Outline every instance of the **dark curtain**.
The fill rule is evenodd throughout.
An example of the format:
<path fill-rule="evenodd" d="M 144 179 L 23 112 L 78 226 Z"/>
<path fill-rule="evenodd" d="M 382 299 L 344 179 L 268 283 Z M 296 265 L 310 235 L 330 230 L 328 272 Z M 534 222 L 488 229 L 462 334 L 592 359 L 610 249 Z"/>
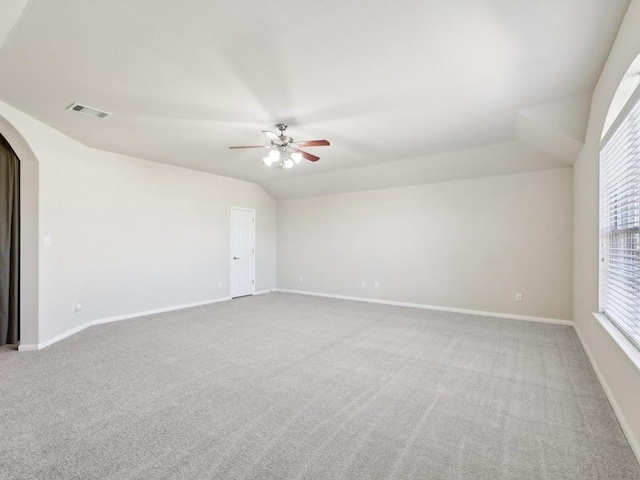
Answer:
<path fill-rule="evenodd" d="M 0 134 L 0 345 L 15 344 L 19 341 L 19 231 L 19 160 L 6 140 Z"/>

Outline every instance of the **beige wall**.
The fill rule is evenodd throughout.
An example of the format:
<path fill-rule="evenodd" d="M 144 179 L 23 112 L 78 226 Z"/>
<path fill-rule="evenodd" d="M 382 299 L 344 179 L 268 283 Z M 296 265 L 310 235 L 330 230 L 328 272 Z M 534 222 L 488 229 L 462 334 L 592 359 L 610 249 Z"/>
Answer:
<path fill-rule="evenodd" d="M 446 307 L 570 320 L 572 312 L 572 169 L 566 168 L 545 171 L 371 191 L 278 201 L 278 288 L 370 298 Z M 514 301 L 517 292 L 523 295 L 523 302 Z"/>
<path fill-rule="evenodd" d="M 598 308 L 598 172 L 599 142 L 609 106 L 620 81 L 630 64 L 640 52 L 640 0 L 633 0 L 626 15 L 617 38 L 593 95 L 589 123 L 585 145 L 574 168 L 575 215 L 574 226 L 575 245 L 574 250 L 574 300 L 575 324 L 605 383 L 612 393 L 617 413 L 636 452 L 640 456 L 640 375 L 640 371 L 622 351 L 592 315 Z"/>
<path fill-rule="evenodd" d="M 37 158 L 39 185 L 39 307 L 36 343 L 43 343 L 90 321 L 223 298 L 229 295 L 230 206 L 256 208 L 256 290 L 275 288 L 276 201 L 255 184 L 88 148 L 5 104 L 0 103 L 0 115 L 23 136 Z M 81 312 L 72 314 L 72 304 L 78 300 L 84 306 Z M 50 246 L 43 246 L 44 235 L 50 235 L 54 243 Z"/>

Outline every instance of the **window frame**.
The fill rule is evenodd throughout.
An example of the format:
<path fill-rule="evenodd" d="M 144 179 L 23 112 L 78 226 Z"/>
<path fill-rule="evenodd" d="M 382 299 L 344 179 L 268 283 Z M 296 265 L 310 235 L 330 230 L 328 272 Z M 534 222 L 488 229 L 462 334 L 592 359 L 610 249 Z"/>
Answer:
<path fill-rule="evenodd" d="M 634 357 L 640 358 L 640 336 L 636 338 L 626 331 L 619 321 L 615 319 L 615 315 L 608 314 L 604 307 L 605 289 L 603 282 L 605 263 L 605 253 L 603 235 L 603 203 L 607 199 L 603 198 L 602 186 L 603 178 L 602 173 L 603 151 L 609 142 L 629 115 L 636 107 L 640 108 L 640 85 L 636 84 L 617 116 L 601 139 L 599 151 L 598 172 L 599 187 L 598 196 L 598 233 L 599 251 L 598 274 L 598 313 L 593 313 L 596 318 L 611 335 L 613 331 L 607 324 L 611 325 L 619 335 L 612 335 L 620 344 L 620 335 L 628 345 L 624 349 L 629 353 L 629 346 L 635 352 Z M 640 304 L 640 288 L 638 292 L 633 292 Z M 638 122 L 633 131 L 637 130 L 640 137 L 640 123 Z M 634 323 L 640 326 L 640 314 Z"/>

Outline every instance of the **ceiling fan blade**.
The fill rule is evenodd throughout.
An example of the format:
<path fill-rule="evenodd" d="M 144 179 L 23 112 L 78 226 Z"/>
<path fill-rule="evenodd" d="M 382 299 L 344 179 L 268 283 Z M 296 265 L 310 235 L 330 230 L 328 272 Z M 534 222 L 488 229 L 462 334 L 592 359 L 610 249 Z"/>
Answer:
<path fill-rule="evenodd" d="M 272 132 L 263 130 L 262 133 L 264 133 L 274 144 L 278 145 L 282 145 L 284 143 L 283 142 L 280 137 L 276 134 Z"/>
<path fill-rule="evenodd" d="M 318 161 L 321 158 L 298 149 L 296 151 L 298 152 L 307 160 L 314 162 Z"/>
<path fill-rule="evenodd" d="M 228 148 L 230 149 L 239 149 L 258 148 L 271 148 L 270 144 L 269 146 L 232 146 Z"/>
<path fill-rule="evenodd" d="M 330 142 L 326 140 L 312 140 L 314 141 L 309 141 L 295 142 L 296 147 L 309 147 L 326 146 L 330 146 Z"/>

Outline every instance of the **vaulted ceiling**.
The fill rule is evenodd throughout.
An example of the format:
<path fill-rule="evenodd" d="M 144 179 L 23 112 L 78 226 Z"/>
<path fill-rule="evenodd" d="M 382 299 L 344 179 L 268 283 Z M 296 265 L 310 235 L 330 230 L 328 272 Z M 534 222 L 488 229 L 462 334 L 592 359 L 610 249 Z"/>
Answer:
<path fill-rule="evenodd" d="M 574 161 L 583 141 L 591 94 L 630 0 L 405 0 L 400 2 L 341 0 L 220 1 L 202 0 L 30 0 L 0 48 L 0 99 L 92 147 L 256 182 L 278 198 L 472 177 L 567 166 Z M 285 171 L 263 167 L 259 150 L 233 151 L 227 146 L 268 143 L 260 131 L 280 122 L 289 123 L 288 134 L 298 140 L 328 138 L 333 146 L 310 150 L 322 159 Z M 102 121 L 65 110 L 74 101 L 115 114 Z M 1 11 L 25 0 L 4 0 Z"/>

